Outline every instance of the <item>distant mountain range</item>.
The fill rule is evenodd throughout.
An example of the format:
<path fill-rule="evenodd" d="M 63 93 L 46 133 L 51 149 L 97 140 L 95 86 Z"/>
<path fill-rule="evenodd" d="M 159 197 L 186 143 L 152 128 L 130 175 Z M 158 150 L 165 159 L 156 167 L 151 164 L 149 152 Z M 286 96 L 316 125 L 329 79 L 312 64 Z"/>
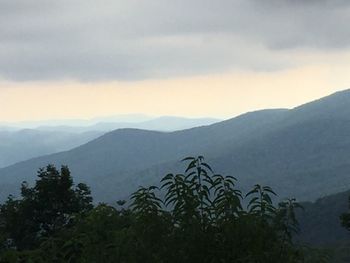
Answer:
<path fill-rule="evenodd" d="M 23 123 L 17 123 L 16 126 L 0 126 L 0 168 L 13 164 L 17 162 L 26 160 L 40 156 L 68 150 L 81 145 L 96 138 L 109 131 L 121 128 L 136 128 L 150 130 L 171 131 L 178 130 L 211 124 L 220 120 L 207 118 L 194 119 L 177 117 L 162 117 L 153 119 L 140 115 L 122 115 L 124 116 L 95 119 L 90 121 L 75 120 L 67 121 L 54 121 Z M 57 126 L 39 126 L 43 124 L 60 124 L 85 124 L 85 126 L 71 126 L 67 125 Z M 112 122 L 125 120 L 130 122 Z M 23 129 L 23 127 L 35 127 L 30 129 L 29 128 Z M 97 122 L 102 120 L 111 122 Z"/>
<path fill-rule="evenodd" d="M 23 130 L 0 130 L 0 167 L 4 167 L 15 163 L 21 161 L 44 155 L 51 154 L 56 152 L 65 151 L 86 143 L 102 135 L 104 132 L 97 131 L 93 131 L 78 133 L 59 131 L 45 131 L 29 129 L 25 129 Z"/>
<path fill-rule="evenodd" d="M 136 114 L 130 115 L 119 115 L 108 117 L 104 117 L 87 120 L 57 120 L 35 121 L 18 122 L 16 123 L 0 122 L 0 131 L 11 131 L 25 129 L 32 129 L 44 131 L 54 131 L 75 132 L 102 131 L 106 132 L 122 128 L 133 128 L 149 130 L 166 131 L 172 131 L 191 128 L 199 126 L 208 125 L 221 121 L 220 119 L 210 118 L 190 118 L 171 116 L 151 117 L 146 115 Z"/>
<path fill-rule="evenodd" d="M 100 117 L 89 119 L 55 119 L 32 121 L 6 122 L 0 122 L 0 127 L 10 127 L 18 129 L 35 129 L 41 126 L 48 126 L 52 127 L 61 126 L 76 127 L 82 126 L 86 127 L 94 125 L 100 122 L 126 123 L 137 123 L 147 121 L 155 118 L 147 115 L 139 114 L 122 114 L 118 115 L 104 117 Z"/>
<path fill-rule="evenodd" d="M 0 192 L 5 196 L 16 191 L 23 180 L 34 181 L 37 168 L 52 163 L 58 165 L 65 164 L 69 166 L 76 181 L 82 181 L 89 184 L 97 201 L 112 201 L 127 197 L 130 192 L 136 190 L 138 186 L 156 183 L 165 173 L 182 171 L 183 167 L 179 160 L 188 155 L 204 155 L 216 172 L 233 175 L 239 179 L 238 183 L 245 191 L 257 183 L 271 185 L 281 197 L 293 196 L 301 200 L 311 200 L 350 188 L 350 91 L 346 90 L 290 110 L 285 109 L 267 110 L 248 113 L 232 119 L 206 126 L 172 132 L 161 132 L 136 129 L 117 129 L 71 150 L 28 160 L 0 170 L 1 186 Z"/>
<path fill-rule="evenodd" d="M 57 126 L 41 126 L 37 127 L 38 130 L 53 131 L 85 132 L 90 131 L 101 131 L 106 132 L 118 129 L 127 128 L 131 128 L 148 130 L 163 131 L 173 131 L 187 129 L 195 127 L 209 125 L 220 121 L 219 119 L 209 118 L 188 118 L 168 116 L 161 117 L 139 122 L 113 122 L 109 121 L 101 122 L 96 123 L 89 126 L 69 126 L 65 125 Z"/>

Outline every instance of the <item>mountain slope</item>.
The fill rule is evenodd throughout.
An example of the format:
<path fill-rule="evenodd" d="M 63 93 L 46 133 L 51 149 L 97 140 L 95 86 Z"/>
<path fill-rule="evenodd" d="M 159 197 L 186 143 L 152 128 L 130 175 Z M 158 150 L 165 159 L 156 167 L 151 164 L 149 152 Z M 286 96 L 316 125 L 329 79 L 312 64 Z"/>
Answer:
<path fill-rule="evenodd" d="M 124 127 L 132 127 L 150 130 L 177 130 L 199 126 L 208 125 L 216 122 L 219 120 L 207 118 L 196 119 L 175 117 L 163 117 L 140 122 L 129 122 L 111 122 L 99 123 L 89 126 L 47 126 L 34 129 L 5 130 L 0 128 L 0 168 L 13 164 L 17 162 L 27 160 L 36 157 L 54 153 L 68 150 L 83 144 L 102 135 L 104 132 Z"/>
<path fill-rule="evenodd" d="M 175 163 L 185 156 L 204 152 L 216 145 L 225 145 L 226 140 L 230 139 L 239 142 L 245 140 L 257 131 L 269 127 L 271 123 L 281 119 L 286 112 L 285 110 L 270 110 L 246 114 L 231 121 L 227 121 L 209 126 L 169 133 L 130 129 L 121 129 L 106 134 L 86 144 L 69 151 L 29 160 L 0 170 L 0 175 L 4 188 L 2 193 L 9 194 L 13 186 L 24 180 L 32 181 L 37 169 L 50 163 L 69 165 L 76 179 L 84 181 L 91 185 L 97 197 L 102 197 L 104 201 L 112 197 L 107 195 L 114 193 L 113 187 L 119 188 L 119 183 L 126 180 L 130 185 L 138 180 L 136 174 L 154 167 L 160 167 L 164 163 Z M 131 186 L 122 187 L 123 195 L 131 191 Z M 5 188 L 6 184 L 11 186 Z"/>
<path fill-rule="evenodd" d="M 344 213 L 347 213 L 349 209 L 349 201 L 350 191 L 347 191 L 321 198 L 313 202 L 302 203 L 304 211 L 298 211 L 298 220 L 300 224 L 301 231 L 296 238 L 303 242 L 314 245 L 326 245 L 335 244 L 346 241 L 350 242 L 350 235 L 348 231 L 341 226 L 340 216 Z"/>
<path fill-rule="evenodd" d="M 104 133 L 100 132 L 92 131 L 78 134 L 69 132 L 47 131 L 41 131 L 29 129 L 13 131 L 0 131 L 0 167 L 4 167 L 15 163 L 35 157 L 71 149 L 98 137 Z"/>
<path fill-rule="evenodd" d="M 140 121 L 127 121 L 127 118 L 123 121 L 113 121 L 113 118 L 100 119 L 96 119 L 94 123 L 92 119 L 91 121 L 86 121 L 85 125 L 69 125 L 70 121 L 67 121 L 68 124 L 55 125 L 54 121 L 51 125 L 43 125 L 39 122 L 35 128 L 41 131 L 59 131 L 64 132 L 79 133 L 93 131 L 108 132 L 116 129 L 129 128 L 163 131 L 172 131 L 186 129 L 200 126 L 209 125 L 220 121 L 219 119 L 209 118 L 190 118 L 167 116 L 163 116 L 163 117 L 148 119 Z M 73 120 L 70 124 L 74 124 Z M 31 126 L 35 125 L 34 122 Z M 122 118 L 119 119 L 123 120 Z M 1 131 L 1 125 L 0 128 Z"/>
<path fill-rule="evenodd" d="M 167 133 L 130 129 L 116 130 L 73 150 L 30 160 L 0 170 L 0 177 L 3 183 L 3 194 L 12 193 L 14 185 L 18 186 L 21 180 L 32 180 L 36 170 L 47 163 L 68 164 L 77 180 L 87 182 L 92 188 L 94 194 L 98 201 L 109 201 L 124 197 L 141 184 L 155 183 L 163 173 L 181 170 L 180 159 L 188 155 L 204 154 L 217 172 L 235 175 L 239 180 L 239 184 L 246 190 L 256 183 L 269 184 L 279 193 L 281 197 L 294 196 L 302 200 L 313 200 L 323 195 L 339 192 L 350 184 L 350 113 L 350 91 L 345 91 L 290 110 L 268 110 L 249 113 L 226 121 L 207 126 Z"/>

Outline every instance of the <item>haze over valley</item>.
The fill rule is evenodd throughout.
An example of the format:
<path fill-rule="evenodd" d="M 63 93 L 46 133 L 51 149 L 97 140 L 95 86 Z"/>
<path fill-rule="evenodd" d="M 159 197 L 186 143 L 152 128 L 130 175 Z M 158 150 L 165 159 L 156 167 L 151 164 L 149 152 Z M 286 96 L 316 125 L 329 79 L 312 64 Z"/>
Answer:
<path fill-rule="evenodd" d="M 131 128 L 162 131 L 174 131 L 199 126 L 208 125 L 219 121 L 219 119 L 209 118 L 200 118 L 196 119 L 165 116 L 164 117 L 154 118 L 148 116 L 138 115 L 125 115 L 121 116 L 117 116 L 92 120 L 64 120 L 14 123 L 8 123 L 0 124 L 0 168 L 22 161 L 43 155 L 69 150 L 86 143 L 102 135 L 107 132 L 120 128 Z"/>

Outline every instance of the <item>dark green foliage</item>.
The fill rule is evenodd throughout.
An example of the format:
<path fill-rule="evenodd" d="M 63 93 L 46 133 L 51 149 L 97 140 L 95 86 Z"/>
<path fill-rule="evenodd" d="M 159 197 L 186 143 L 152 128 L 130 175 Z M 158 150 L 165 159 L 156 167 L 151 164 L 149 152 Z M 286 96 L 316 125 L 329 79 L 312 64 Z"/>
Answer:
<path fill-rule="evenodd" d="M 138 191 L 132 194 L 130 206 L 124 209 L 126 201 L 117 201 L 118 208 L 101 203 L 92 209 L 88 188 L 79 184 L 75 189 L 67 167 L 63 167 L 59 173 L 52 165 L 39 172 L 39 179 L 34 188 L 22 185 L 22 200 L 10 198 L 1 208 L 1 231 L 2 251 L 0 255 L 0 262 L 122 262 L 130 263 L 147 262 L 153 263 L 162 262 L 200 262 L 207 263 L 238 262 L 245 263 L 315 262 L 315 253 L 293 243 L 292 236 L 299 230 L 294 210 L 301 207 L 292 198 L 275 206 L 272 198 L 275 194 L 270 187 L 257 185 L 245 195 L 236 187 L 235 177 L 215 174 L 201 155 L 197 158 L 190 157 L 183 160 L 189 163 L 184 174 L 168 174 L 161 181 L 161 186 L 140 187 Z"/>
<path fill-rule="evenodd" d="M 23 183 L 21 189 L 21 199 L 15 200 L 11 195 L 8 199 L 0 208 L 0 219 L 2 223 L 1 228 L 7 241 L 7 245 L 21 250 L 35 247 L 40 243 L 42 238 L 51 236 L 70 225 L 74 220 L 76 216 L 86 213 L 92 209 L 92 201 L 89 188 L 83 184 L 79 184 L 73 188 L 73 181 L 68 168 L 63 165 L 59 172 L 53 165 L 49 165 L 44 169 L 40 169 L 38 173 L 38 179 L 34 187 L 29 187 L 27 183 Z"/>
<path fill-rule="evenodd" d="M 343 213 L 340 218 L 341 218 L 342 226 L 346 228 L 346 229 L 350 231 L 350 214 L 349 212 L 347 213 Z M 349 198 L 349 209 L 350 207 L 350 196 Z"/>

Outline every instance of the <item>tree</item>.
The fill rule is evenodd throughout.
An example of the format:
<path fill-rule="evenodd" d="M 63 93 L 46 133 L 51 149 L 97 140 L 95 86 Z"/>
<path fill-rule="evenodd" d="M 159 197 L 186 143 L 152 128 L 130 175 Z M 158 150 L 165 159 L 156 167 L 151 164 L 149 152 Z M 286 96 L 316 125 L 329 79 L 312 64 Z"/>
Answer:
<path fill-rule="evenodd" d="M 236 186 L 235 177 L 215 174 L 210 166 L 204 160 L 204 156 L 186 158 L 182 161 L 189 163 L 183 174 L 167 174 L 161 181 L 159 186 L 140 187 L 131 197 L 128 208 L 123 206 L 127 204 L 123 201 L 117 202 L 119 208 L 104 203 L 92 208 L 89 187 L 79 184 L 75 189 L 67 167 L 63 167 L 59 173 L 52 165 L 40 170 L 35 187 L 31 188 L 25 183 L 22 187 L 22 199 L 18 200 L 10 198 L 1 208 L 2 229 L 13 242 L 3 247 L 4 252 L 0 256 L 0 261 L 6 257 L 5 262 L 87 262 L 126 262 L 130 263 L 147 262 L 157 263 L 194 262 L 212 263 L 231 262 L 288 263 L 307 262 L 303 249 L 293 243 L 292 236 L 299 230 L 294 211 L 300 206 L 292 198 L 275 206 L 272 197 L 276 195 L 270 187 L 257 185 L 245 196 Z M 16 224 L 21 224 L 21 230 L 16 229 Z"/>
<path fill-rule="evenodd" d="M 69 226 L 74 220 L 77 215 L 81 215 L 92 209 L 92 198 L 89 188 L 84 184 L 79 184 L 75 187 L 68 167 L 62 166 L 59 172 L 53 164 L 39 170 L 37 179 L 34 187 L 30 187 L 26 182 L 22 182 L 21 193 L 21 199 L 15 200 L 11 195 L 8 199 L 0 208 L 0 215 L 2 232 L 6 234 L 9 245 L 20 249 L 27 249 L 37 246 L 41 238 L 50 236 Z"/>

